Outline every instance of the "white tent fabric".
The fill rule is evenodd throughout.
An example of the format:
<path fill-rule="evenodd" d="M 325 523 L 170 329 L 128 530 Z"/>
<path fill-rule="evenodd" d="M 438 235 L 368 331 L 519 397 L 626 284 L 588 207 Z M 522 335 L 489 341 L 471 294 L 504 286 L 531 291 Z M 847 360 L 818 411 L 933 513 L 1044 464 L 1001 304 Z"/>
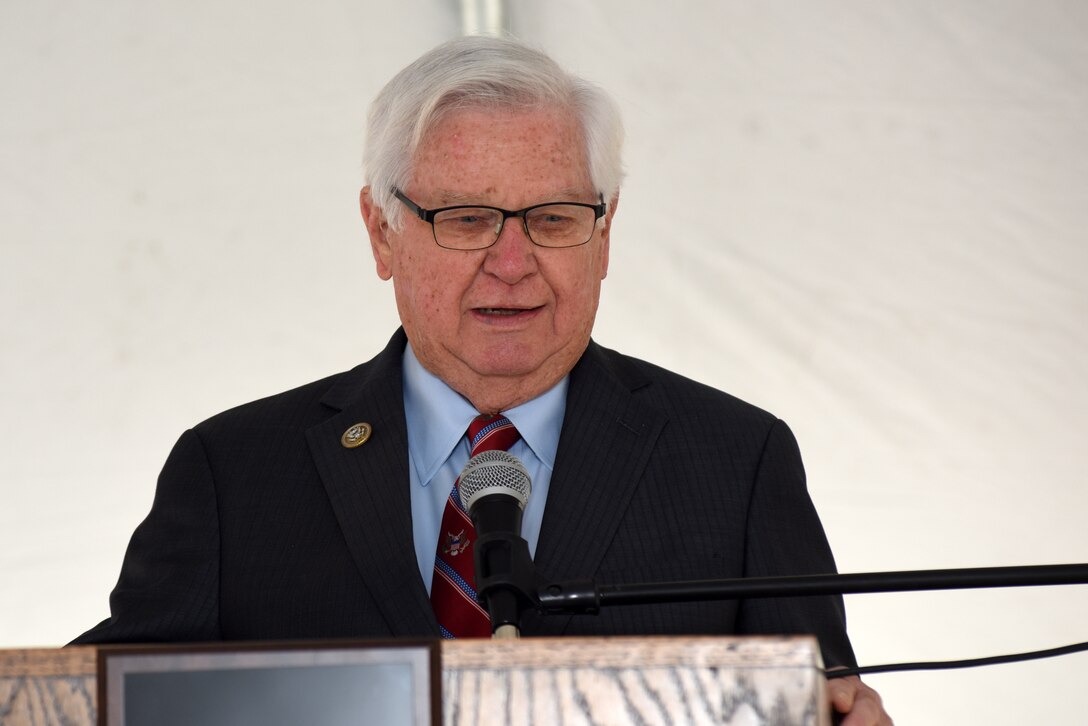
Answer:
<path fill-rule="evenodd" d="M 511 1 L 514 32 L 615 93 L 628 126 L 627 168 L 596 336 L 601 343 L 660 363 L 772 410 L 794 427 L 806 456 L 811 489 L 844 572 L 1087 561 L 1088 411 L 1088 6 L 1075 0 L 746 2 L 702 0 L 673 3 Z M 375 277 L 356 203 L 365 107 L 381 85 L 408 60 L 459 31 L 458 7 L 452 2 L 207 2 L 82 4 L 20 0 L 0 4 L 0 302 L 6 312 L 0 320 L 0 647 L 60 644 L 103 617 L 127 538 L 150 504 L 156 472 L 180 431 L 219 410 L 347 367 L 374 354 L 396 325 L 391 289 Z M 862 663 L 993 655 L 1085 640 L 1086 587 L 848 597 L 852 634 Z M 980 670 L 871 677 L 900 723 L 1071 723 L 1083 720 L 1086 654 L 1052 661 Z"/>

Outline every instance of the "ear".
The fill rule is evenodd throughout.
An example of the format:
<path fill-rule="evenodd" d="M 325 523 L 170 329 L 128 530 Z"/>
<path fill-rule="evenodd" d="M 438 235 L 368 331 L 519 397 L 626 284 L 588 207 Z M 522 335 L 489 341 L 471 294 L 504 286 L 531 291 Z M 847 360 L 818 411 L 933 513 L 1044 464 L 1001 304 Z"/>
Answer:
<path fill-rule="evenodd" d="M 606 278 L 607 274 L 609 258 L 610 238 L 610 234 L 612 226 L 612 220 L 618 205 L 619 193 L 617 192 L 610 202 L 604 217 L 600 233 L 601 237 L 601 246 L 600 253 L 602 258 L 600 267 L 602 280 Z"/>
<path fill-rule="evenodd" d="M 393 269 L 392 249 L 388 237 L 389 228 L 383 213 L 374 200 L 369 186 L 364 186 L 360 193 L 360 210 L 366 227 L 369 234 L 370 242 L 378 276 L 383 280 L 388 280 L 392 277 Z"/>

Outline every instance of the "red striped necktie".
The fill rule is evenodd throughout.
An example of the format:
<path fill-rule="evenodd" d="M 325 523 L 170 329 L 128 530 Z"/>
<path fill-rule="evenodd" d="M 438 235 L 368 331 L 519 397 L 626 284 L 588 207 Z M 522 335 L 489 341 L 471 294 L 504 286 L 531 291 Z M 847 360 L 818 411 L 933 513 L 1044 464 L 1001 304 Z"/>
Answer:
<path fill-rule="evenodd" d="M 473 544 L 477 536 L 471 520 L 461 505 L 457 479 L 445 505 L 439 536 L 431 592 L 431 602 L 439 623 L 441 633 L 444 638 L 489 637 L 492 633 L 489 615 L 476 599 Z M 471 448 L 470 456 L 493 450 L 507 450 L 521 437 L 512 423 L 501 415 L 480 415 L 469 425 L 467 434 Z"/>

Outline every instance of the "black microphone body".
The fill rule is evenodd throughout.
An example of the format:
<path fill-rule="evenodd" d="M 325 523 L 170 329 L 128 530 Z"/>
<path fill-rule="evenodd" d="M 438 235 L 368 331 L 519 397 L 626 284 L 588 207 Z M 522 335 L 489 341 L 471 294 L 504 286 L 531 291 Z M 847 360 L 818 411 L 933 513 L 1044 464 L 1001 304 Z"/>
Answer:
<path fill-rule="evenodd" d="M 488 609 L 494 637 L 518 637 L 522 612 L 536 605 L 537 582 L 528 544 L 521 536 L 522 515 L 531 490 L 528 473 L 517 458 L 505 451 L 487 451 L 473 457 L 464 468 L 459 485 L 461 501 L 473 522 L 477 534 L 473 549 L 477 597 Z"/>
<path fill-rule="evenodd" d="M 490 615 L 493 632 L 504 626 L 519 628 L 521 615 L 527 603 L 518 582 L 527 567 L 531 573 L 532 563 L 527 543 L 520 535 L 523 510 L 515 497 L 501 493 L 482 496 L 473 503 L 470 514 L 477 533 L 474 556 L 477 592 L 479 597 L 486 605 Z M 536 582 L 530 575 L 530 580 L 534 586 Z"/>

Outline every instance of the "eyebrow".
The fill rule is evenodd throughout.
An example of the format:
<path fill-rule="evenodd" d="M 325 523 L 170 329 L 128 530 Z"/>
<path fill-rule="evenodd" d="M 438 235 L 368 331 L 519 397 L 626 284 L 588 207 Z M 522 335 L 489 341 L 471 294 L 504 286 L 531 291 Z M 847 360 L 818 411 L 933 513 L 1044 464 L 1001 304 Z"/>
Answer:
<path fill-rule="evenodd" d="M 436 196 L 440 201 L 443 206 L 451 204 L 467 204 L 478 203 L 477 196 L 440 189 L 436 191 Z"/>
<path fill-rule="evenodd" d="M 434 195 L 441 201 L 435 207 L 465 205 L 494 206 L 494 204 L 479 200 L 484 195 L 470 194 L 448 190 L 438 189 Z M 571 201 L 583 195 L 590 197 L 584 190 L 571 187 L 559 190 L 552 196 L 546 199 L 542 199 L 527 206 L 544 203 L 567 201 Z"/>

